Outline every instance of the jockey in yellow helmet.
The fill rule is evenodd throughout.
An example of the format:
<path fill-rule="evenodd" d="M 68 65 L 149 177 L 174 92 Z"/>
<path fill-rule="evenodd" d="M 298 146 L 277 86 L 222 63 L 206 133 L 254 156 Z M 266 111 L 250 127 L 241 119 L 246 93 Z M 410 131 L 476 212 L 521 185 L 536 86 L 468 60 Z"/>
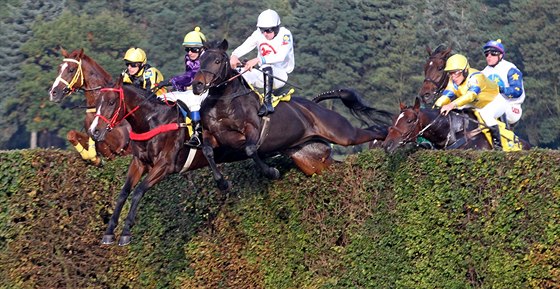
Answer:
<path fill-rule="evenodd" d="M 149 65 L 147 61 L 146 53 L 142 49 L 133 47 L 127 50 L 123 59 L 125 62 L 126 68 L 123 72 L 123 83 L 130 83 L 141 89 L 149 90 L 156 86 L 157 83 L 161 82 L 164 78 L 163 74 L 156 68 Z M 163 89 L 159 89 L 156 94 L 161 94 L 166 91 Z"/>
<path fill-rule="evenodd" d="M 495 150 L 502 150 L 501 140 L 497 118 L 504 114 L 506 107 L 506 101 L 499 93 L 499 89 L 496 83 L 492 81 L 479 71 L 475 69 L 471 68 L 466 57 L 460 54 L 454 54 L 447 61 L 444 69 L 450 76 L 448 84 L 441 96 L 435 103 L 435 107 L 441 107 L 441 112 L 444 116 L 453 109 L 460 107 L 472 107 L 479 112 L 480 116 L 490 131 L 493 146 Z"/>
<path fill-rule="evenodd" d="M 194 95 L 191 85 L 195 75 L 200 70 L 200 56 L 204 50 L 204 42 L 206 42 L 206 37 L 201 31 L 200 27 L 195 27 L 194 30 L 186 34 L 182 44 L 185 50 L 184 65 L 185 63 L 185 73 L 172 77 L 169 81 L 173 86 L 176 91 L 159 96 L 164 100 L 175 101 L 187 107 L 190 112 L 190 116 L 193 132 L 190 139 L 186 144 L 192 147 L 198 147 L 202 144 L 201 135 L 202 130 L 200 111 L 202 101 L 207 97 L 208 92 L 198 95 Z"/>

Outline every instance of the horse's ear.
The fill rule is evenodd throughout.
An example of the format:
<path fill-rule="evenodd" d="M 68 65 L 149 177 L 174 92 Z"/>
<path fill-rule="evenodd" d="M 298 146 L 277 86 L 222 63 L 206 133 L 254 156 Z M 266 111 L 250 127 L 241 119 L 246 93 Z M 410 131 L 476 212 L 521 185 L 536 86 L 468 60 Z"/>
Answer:
<path fill-rule="evenodd" d="M 400 101 L 399 104 L 401 112 L 402 111 L 406 109 L 406 104 L 404 102 Z"/>
<path fill-rule="evenodd" d="M 224 38 L 222 42 L 219 46 L 219 48 L 225 51 L 227 51 L 229 45 L 227 40 L 225 39 Z"/>
<path fill-rule="evenodd" d="M 78 52 L 77 56 L 80 58 L 82 57 L 84 53 L 84 49 L 82 47 Z"/>
<path fill-rule="evenodd" d="M 67 50 L 65 50 L 61 45 L 60 47 L 60 51 L 63 57 L 68 58 L 69 54 L 68 54 Z"/>
<path fill-rule="evenodd" d="M 414 110 L 419 110 L 420 108 L 421 101 L 419 97 L 416 97 L 415 100 L 414 107 L 413 105 Z"/>
<path fill-rule="evenodd" d="M 428 54 L 428 56 L 431 56 L 432 54 L 432 49 L 428 46 L 430 45 L 426 45 L 426 50 Z"/>
<path fill-rule="evenodd" d="M 123 82 L 124 76 L 125 75 L 121 74 L 116 81 L 113 86 L 113 88 L 119 88 L 123 86 Z"/>
<path fill-rule="evenodd" d="M 450 54 L 452 50 L 452 46 L 448 47 L 444 52 L 446 52 L 443 54 L 448 55 Z"/>

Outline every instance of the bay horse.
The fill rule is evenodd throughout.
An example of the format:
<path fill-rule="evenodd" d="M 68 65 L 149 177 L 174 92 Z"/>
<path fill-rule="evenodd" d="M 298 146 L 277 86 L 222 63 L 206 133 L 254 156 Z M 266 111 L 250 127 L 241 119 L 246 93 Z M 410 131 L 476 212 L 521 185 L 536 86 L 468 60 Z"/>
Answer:
<path fill-rule="evenodd" d="M 67 96 L 78 90 L 83 90 L 86 102 L 86 110 L 84 122 L 84 128 L 87 129 L 91 124 L 95 116 L 95 101 L 101 88 L 106 86 L 113 81 L 111 75 L 90 57 L 85 54 L 83 49 L 77 49 L 69 53 L 61 47 L 61 53 L 64 58 L 58 69 L 58 74 L 49 92 L 51 102 L 60 102 Z M 96 142 L 86 133 L 74 130 L 70 130 L 67 134 L 67 139 L 76 149 L 80 154 L 84 160 L 89 161 L 98 166 L 102 164 L 102 159 L 97 155 L 99 154 L 107 159 L 111 160 L 116 157 L 130 154 L 129 140 L 128 131 L 131 129 L 126 120 L 109 133 L 103 142 Z"/>
<path fill-rule="evenodd" d="M 416 143 L 417 137 L 421 136 L 430 141 L 435 149 L 460 149 L 491 150 L 492 146 L 481 131 L 479 122 L 476 119 L 472 110 L 456 111 L 452 111 L 446 116 L 441 115 L 439 109 L 421 108 L 420 98 L 416 98 L 414 105 L 411 107 L 400 104 L 401 111 L 390 128 L 387 136 L 383 144 L 384 149 L 389 153 L 393 153 L 400 147 L 408 143 Z M 521 146 L 523 150 L 528 150 L 532 146 L 526 141 L 515 136 L 510 141 L 512 146 L 515 143 L 521 142 Z"/>
<path fill-rule="evenodd" d="M 143 195 L 153 186 L 170 174 L 181 173 L 208 166 L 208 162 L 202 151 L 185 146 L 184 143 L 187 139 L 187 131 L 183 116 L 177 110 L 155 99 L 153 95 L 147 96 L 144 91 L 130 85 L 123 85 L 120 78 L 113 87 L 100 89 L 95 105 L 96 109 L 95 117 L 87 132 L 97 141 L 102 142 L 120 122 L 127 121 L 131 127 L 130 138 L 131 136 L 132 159 L 128 169 L 126 180 L 118 196 L 114 210 L 102 239 L 102 244 L 112 244 L 116 238 L 114 232 L 124 205 L 133 189 L 130 208 L 124 223 L 122 231 L 118 244 L 124 246 L 131 242 L 131 230 L 135 220 L 139 203 Z M 291 156 L 299 168 L 309 168 L 306 173 L 313 173 L 317 169 L 330 164 L 330 147 L 327 143 L 317 141 L 286 149 L 286 153 Z M 246 159 L 246 155 L 237 151 L 233 151 L 225 147 L 218 147 L 215 152 L 215 159 L 218 163 L 238 161 Z M 358 99 L 357 95 L 345 94 L 339 98 L 347 100 L 348 105 L 353 106 L 351 99 Z M 334 95 L 338 91 L 330 91 Z"/>
<path fill-rule="evenodd" d="M 425 78 L 418 94 L 424 104 L 431 105 L 445 88 L 449 80 L 449 75 L 444 70 L 446 62 L 450 55 L 452 50 L 452 47 L 447 48 L 441 44 L 433 52 L 429 46 L 425 46 L 428 53 L 428 57 L 423 69 Z"/>
<path fill-rule="evenodd" d="M 195 75 L 192 85 L 195 94 L 200 94 L 208 90 L 208 95 L 201 107 L 203 133 L 202 150 L 207 159 L 215 180 L 220 190 L 226 190 L 230 185 L 216 165 L 214 157 L 214 149 L 221 147 L 226 147 L 245 155 L 253 160 L 264 175 L 272 179 L 280 178 L 278 169 L 267 165 L 261 158 L 272 154 L 281 153 L 288 155 L 303 172 L 309 175 L 321 172 L 333 162 L 330 144 L 336 144 L 344 146 L 356 145 L 385 138 L 386 133 L 374 128 L 366 129 L 357 128 L 341 115 L 314 102 L 300 97 L 293 97 L 288 101 L 280 101 L 272 114 L 262 118 L 256 114 L 262 102 L 257 94 L 244 80 L 236 70 L 230 67 L 229 57 L 226 53 L 229 43 L 225 40 L 207 42 L 205 51 L 200 57 L 201 68 Z M 391 115 L 389 113 L 372 109 L 372 113 Z M 375 123 L 382 126 L 387 124 Z"/>

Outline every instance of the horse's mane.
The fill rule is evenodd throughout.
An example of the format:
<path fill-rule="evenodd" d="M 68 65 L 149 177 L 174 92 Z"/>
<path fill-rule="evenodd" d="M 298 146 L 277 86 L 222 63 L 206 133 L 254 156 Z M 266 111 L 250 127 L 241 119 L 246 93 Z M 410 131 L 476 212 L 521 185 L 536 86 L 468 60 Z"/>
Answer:
<path fill-rule="evenodd" d="M 81 59 L 86 61 L 92 65 L 96 71 L 100 72 L 102 75 L 103 73 L 102 77 L 108 79 L 112 80 L 113 79 L 111 75 L 98 63 L 92 58 L 83 52 L 83 49 L 76 49 L 70 53 L 69 58 L 77 59 Z"/>

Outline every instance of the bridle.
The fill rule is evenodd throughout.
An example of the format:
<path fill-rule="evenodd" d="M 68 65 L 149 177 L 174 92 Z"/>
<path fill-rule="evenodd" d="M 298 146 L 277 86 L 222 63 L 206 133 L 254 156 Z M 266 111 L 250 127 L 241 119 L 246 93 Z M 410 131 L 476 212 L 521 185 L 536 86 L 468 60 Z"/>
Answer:
<path fill-rule="evenodd" d="M 407 131 L 404 131 L 393 125 L 389 128 L 398 132 L 400 135 L 402 139 L 399 143 L 405 143 L 413 141 L 412 138 L 415 137 L 422 136 L 424 132 L 432 126 L 441 116 L 441 114 L 439 114 L 427 125 L 422 129 L 420 131 L 419 127 L 420 127 L 419 123 L 420 121 L 419 114 L 420 113 L 415 111 L 415 121 L 409 126 L 414 128 Z M 418 130 L 418 132 L 414 131 Z"/>
<path fill-rule="evenodd" d="M 229 66 L 228 58 L 227 54 L 223 51 L 221 61 L 223 64 L 219 72 L 214 72 L 207 69 L 204 69 L 200 68 L 199 72 L 201 73 L 205 73 L 204 79 L 205 81 L 204 88 L 203 92 L 211 88 L 214 88 L 219 87 L 226 84 L 241 75 L 241 73 L 236 75 L 217 84 L 212 84 L 226 77 L 228 72 L 228 64 Z M 211 81 L 206 81 L 206 74 L 208 74 L 212 75 Z"/>
<path fill-rule="evenodd" d="M 432 93 L 435 95 L 436 95 L 442 92 L 444 89 L 448 80 L 448 77 L 446 77 L 446 73 L 444 72 L 443 72 L 440 77 L 438 81 L 434 80 L 428 76 L 426 76 L 423 82 L 429 82 L 435 85 L 436 86 L 436 90 Z M 437 57 L 431 57 L 428 59 L 434 59 Z"/>
<path fill-rule="evenodd" d="M 139 107 L 138 105 L 132 109 L 126 114 L 126 106 L 124 100 L 124 92 L 122 87 L 119 88 L 101 88 L 100 92 L 110 91 L 119 93 L 119 105 L 110 118 L 106 118 L 106 117 L 96 112 L 95 116 L 98 117 L 107 123 L 107 130 L 110 131 L 115 127 L 123 120 L 136 111 Z M 118 117 L 122 110 L 125 114 L 122 118 L 118 119 Z"/>
<path fill-rule="evenodd" d="M 68 82 L 63 78 L 61 77 L 62 71 L 55 80 L 56 81 L 54 82 L 59 81 L 65 84 L 66 86 L 63 91 L 63 93 L 68 94 L 73 92 L 78 89 L 75 87 L 80 87 L 84 85 L 84 77 L 81 62 L 81 58 L 79 61 L 71 58 L 66 58 L 62 61 L 66 63 L 69 62 L 76 63 L 78 67 L 76 72 L 70 82 Z M 79 80 L 80 85 L 76 86 L 76 82 L 77 84 Z"/>
<path fill-rule="evenodd" d="M 413 124 L 408 126 L 412 128 L 412 129 L 406 131 L 400 130 L 397 126 L 393 125 L 389 128 L 393 130 L 394 130 L 400 134 L 402 141 L 401 139 L 400 144 L 412 141 L 410 140 L 413 136 L 413 134 L 419 135 L 420 134 L 414 131 L 418 130 L 419 132 L 419 121 L 420 121 L 418 112 L 414 112 L 415 114 L 415 121 L 411 123 Z"/>

